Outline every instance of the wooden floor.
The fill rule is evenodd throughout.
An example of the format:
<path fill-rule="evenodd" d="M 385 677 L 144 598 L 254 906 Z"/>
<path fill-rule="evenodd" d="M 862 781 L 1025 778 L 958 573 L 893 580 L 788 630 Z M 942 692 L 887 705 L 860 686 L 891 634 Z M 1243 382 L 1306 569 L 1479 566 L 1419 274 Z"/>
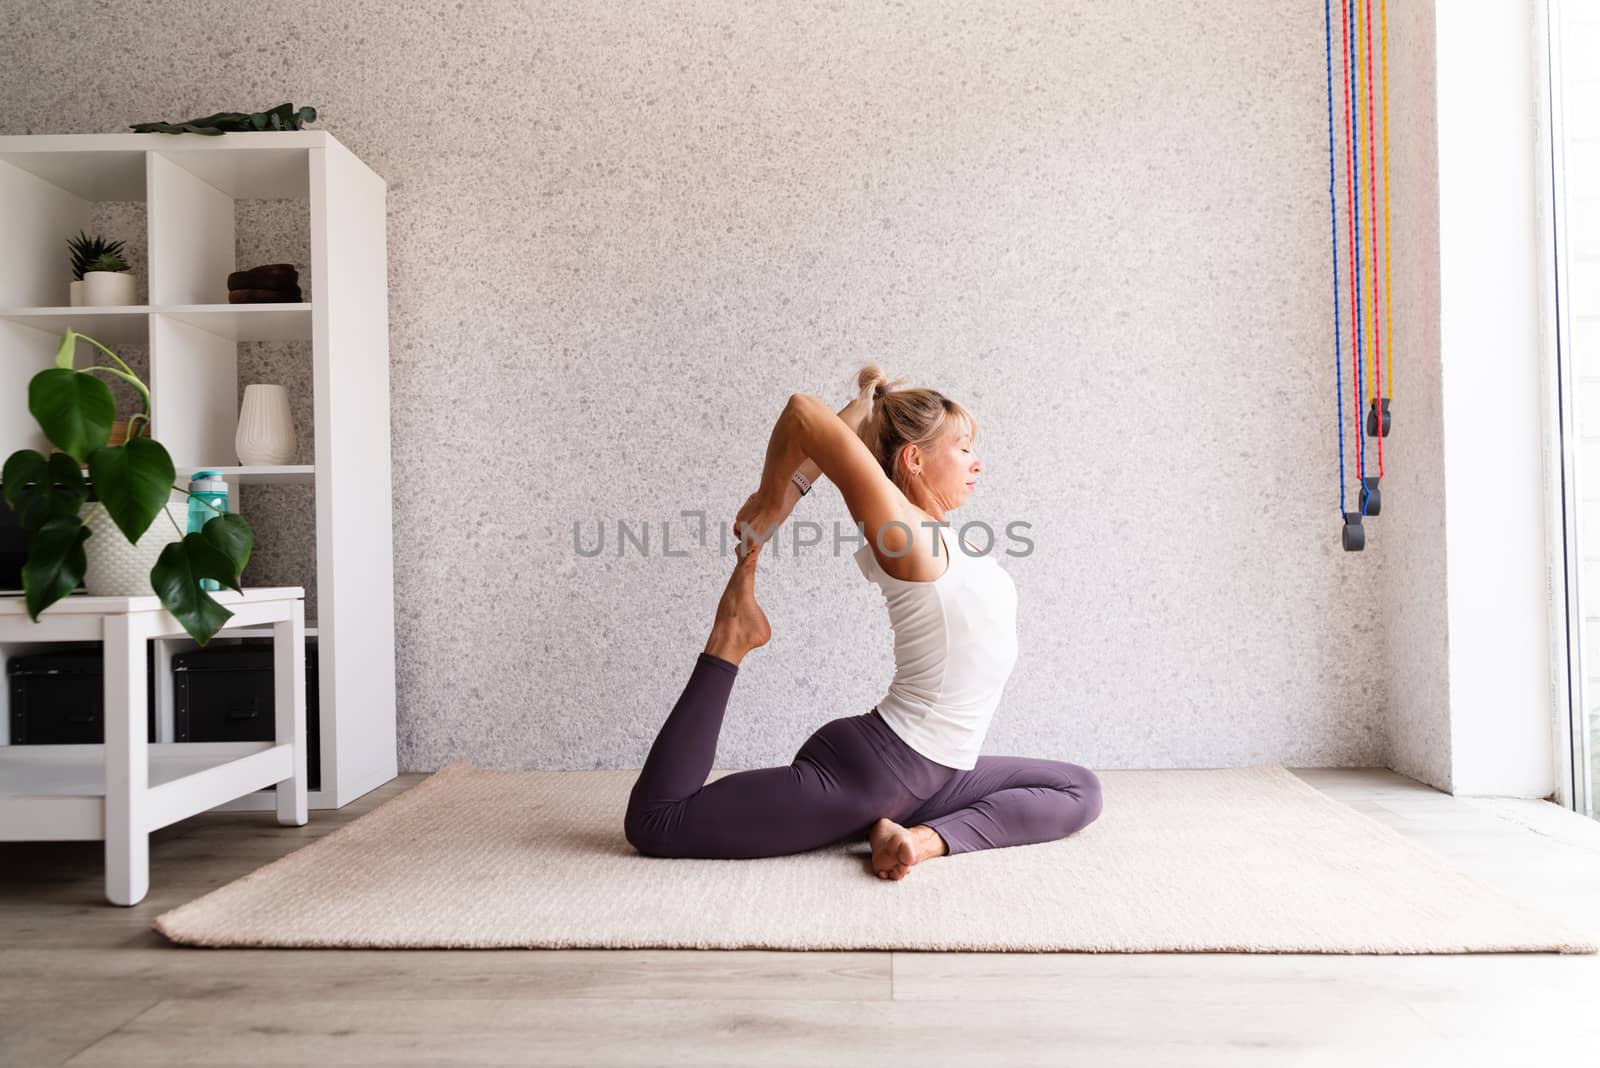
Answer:
<path fill-rule="evenodd" d="M 336 813 L 315 813 L 307 828 L 279 828 L 270 813 L 205 814 L 154 834 L 150 896 L 131 910 L 104 903 L 100 843 L 0 843 L 0 1063 L 98 1065 L 252 1064 L 841 1065 L 1331 1066 L 1600 1064 L 1600 1027 L 1591 1014 L 1600 993 L 1600 956 L 1543 954 L 1385 956 L 1225 954 L 1050 954 L 710 951 L 338 951 L 206 950 L 172 946 L 147 926 L 156 914 L 226 883 L 363 814 L 424 778 L 409 774 Z M 1297 770 L 1306 781 L 1436 851 L 1480 878 L 1595 930 L 1600 921 L 1600 825 L 1544 802 L 1453 798 L 1386 770 Z"/>

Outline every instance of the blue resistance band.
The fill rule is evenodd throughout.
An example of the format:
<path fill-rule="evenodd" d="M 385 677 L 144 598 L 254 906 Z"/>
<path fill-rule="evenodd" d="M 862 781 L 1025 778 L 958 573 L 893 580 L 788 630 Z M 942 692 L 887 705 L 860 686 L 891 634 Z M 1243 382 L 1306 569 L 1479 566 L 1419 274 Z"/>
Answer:
<path fill-rule="evenodd" d="M 1336 170 L 1334 149 L 1333 106 L 1331 78 L 1331 0 L 1325 0 L 1325 56 L 1327 76 L 1327 109 L 1329 148 L 1329 189 L 1333 260 L 1333 300 L 1335 328 L 1336 416 L 1339 444 L 1339 489 L 1341 518 L 1346 512 L 1346 485 L 1345 450 L 1343 427 L 1342 374 L 1342 330 L 1339 313 L 1340 296 L 1337 230 Z"/>

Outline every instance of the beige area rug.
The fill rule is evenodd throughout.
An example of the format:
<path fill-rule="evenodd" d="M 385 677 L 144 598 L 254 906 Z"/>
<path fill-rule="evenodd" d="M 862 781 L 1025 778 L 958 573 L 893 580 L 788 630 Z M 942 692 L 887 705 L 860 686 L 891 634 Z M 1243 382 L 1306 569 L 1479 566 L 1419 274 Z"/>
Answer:
<path fill-rule="evenodd" d="M 930 859 L 898 882 L 873 877 L 866 840 L 783 857 L 735 860 L 650 858 L 638 855 L 624 839 L 621 820 L 637 771 L 492 771 L 457 762 L 326 837 L 156 919 L 153 927 L 173 941 L 204 946 L 472 948 L 544 947 L 975 951 L 1444 953 L 1506 951 L 1597 952 L 1588 936 L 1479 882 L 1382 824 L 1323 794 L 1277 763 L 1237 769 L 1101 771 L 1105 809 L 1095 824 L 1059 841 Z"/>

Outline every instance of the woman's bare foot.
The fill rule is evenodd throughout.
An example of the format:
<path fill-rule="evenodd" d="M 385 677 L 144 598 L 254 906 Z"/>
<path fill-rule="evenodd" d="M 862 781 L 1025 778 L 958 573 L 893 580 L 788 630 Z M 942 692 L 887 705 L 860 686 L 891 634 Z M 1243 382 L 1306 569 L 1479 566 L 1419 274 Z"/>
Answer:
<path fill-rule="evenodd" d="M 737 665 L 750 650 L 766 644 L 772 635 L 768 619 L 754 597 L 754 581 L 760 546 L 739 557 L 719 602 L 711 635 L 705 648 L 706 652 Z"/>
<path fill-rule="evenodd" d="M 872 865 L 878 878 L 897 880 L 904 878 L 911 866 L 933 856 L 946 855 L 947 845 L 934 829 L 922 824 L 907 828 L 885 817 L 876 822 L 869 833 L 872 850 Z"/>

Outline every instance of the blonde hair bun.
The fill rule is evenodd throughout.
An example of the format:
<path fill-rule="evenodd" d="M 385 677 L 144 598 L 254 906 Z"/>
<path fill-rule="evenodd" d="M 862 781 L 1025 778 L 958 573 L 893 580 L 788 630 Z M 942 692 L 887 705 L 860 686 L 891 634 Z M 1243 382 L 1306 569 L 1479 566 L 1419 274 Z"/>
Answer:
<path fill-rule="evenodd" d="M 931 448 L 952 420 L 964 421 L 976 439 L 978 423 L 967 408 L 934 389 L 906 386 L 906 379 L 891 380 L 877 363 L 868 363 L 857 373 L 856 380 L 859 400 L 872 402 L 870 415 L 861 422 L 856 433 L 869 448 L 889 479 L 905 490 L 908 478 L 902 456 L 905 446 L 912 443 L 923 449 Z M 896 400 L 891 404 L 882 402 L 892 392 Z"/>

